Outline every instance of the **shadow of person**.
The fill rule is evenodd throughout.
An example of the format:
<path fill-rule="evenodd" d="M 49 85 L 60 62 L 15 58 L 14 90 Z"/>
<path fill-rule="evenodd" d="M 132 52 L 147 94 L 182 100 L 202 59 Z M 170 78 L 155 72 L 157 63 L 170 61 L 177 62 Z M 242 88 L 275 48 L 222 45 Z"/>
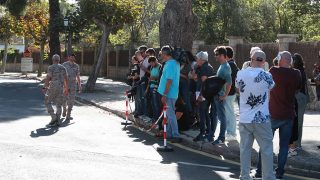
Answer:
<path fill-rule="evenodd" d="M 40 128 L 36 130 L 32 131 L 31 132 L 30 137 L 35 138 L 43 136 L 50 136 L 58 132 L 59 130 L 59 128 L 58 127 L 54 127 L 48 128 L 44 127 L 46 128 Z"/>

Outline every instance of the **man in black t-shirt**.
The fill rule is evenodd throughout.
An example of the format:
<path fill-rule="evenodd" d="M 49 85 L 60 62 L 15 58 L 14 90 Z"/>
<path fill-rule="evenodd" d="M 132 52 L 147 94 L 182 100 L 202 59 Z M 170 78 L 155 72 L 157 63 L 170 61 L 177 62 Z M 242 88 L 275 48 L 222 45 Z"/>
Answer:
<path fill-rule="evenodd" d="M 236 119 L 234 111 L 234 104 L 236 97 L 235 81 L 237 73 L 239 71 L 239 67 L 238 69 L 237 65 L 233 59 L 233 51 L 232 47 L 228 46 L 226 47 L 227 53 L 227 59 L 232 72 L 231 74 L 232 78 L 232 85 L 229 93 L 227 97 L 226 98 L 226 109 L 225 107 L 226 113 L 226 138 L 229 140 L 236 140 L 236 134 L 237 136 L 236 129 Z"/>

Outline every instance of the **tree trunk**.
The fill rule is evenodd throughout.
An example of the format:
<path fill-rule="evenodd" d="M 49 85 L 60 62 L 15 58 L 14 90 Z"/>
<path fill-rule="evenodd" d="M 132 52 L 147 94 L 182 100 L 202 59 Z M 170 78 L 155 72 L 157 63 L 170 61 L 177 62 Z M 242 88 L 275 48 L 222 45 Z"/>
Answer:
<path fill-rule="evenodd" d="M 5 73 L 6 65 L 8 51 L 9 41 L 9 39 L 5 39 L 5 43 L 4 56 L 2 61 L 2 65 L 0 74 L 4 74 Z"/>
<path fill-rule="evenodd" d="M 72 46 L 72 38 L 73 34 L 70 30 L 69 32 L 68 39 L 68 52 L 67 50 L 69 56 L 70 55 L 73 53 Z"/>
<path fill-rule="evenodd" d="M 41 42 L 40 47 L 40 58 L 39 62 L 38 73 L 37 77 L 41 77 L 42 75 L 43 69 L 43 65 L 44 53 L 44 49 L 45 43 L 43 42 Z"/>
<path fill-rule="evenodd" d="M 98 56 L 97 61 L 95 61 L 93 66 L 92 71 L 86 84 L 85 90 L 86 92 L 90 92 L 94 91 L 94 89 L 101 67 L 102 63 L 105 58 L 105 53 L 106 49 L 107 39 L 110 33 L 110 31 L 105 24 L 100 24 L 100 25 L 103 29 L 103 33 L 100 44 L 98 52 L 99 52 Z"/>
<path fill-rule="evenodd" d="M 51 59 L 54 54 L 57 54 L 61 56 L 61 52 L 60 45 L 59 35 L 61 23 L 61 16 L 60 11 L 59 0 L 49 0 L 49 12 L 50 16 L 49 23 L 49 28 L 50 36 L 49 43 L 50 51 L 49 60 L 50 64 L 52 62 Z"/>
<path fill-rule="evenodd" d="M 195 34 L 197 30 L 198 24 L 198 20 L 196 16 L 192 10 L 192 0 L 168 0 L 164 11 L 160 20 L 160 25 L 159 23 L 160 31 L 160 46 L 169 45 L 183 48 L 187 50 L 191 51 Z"/>

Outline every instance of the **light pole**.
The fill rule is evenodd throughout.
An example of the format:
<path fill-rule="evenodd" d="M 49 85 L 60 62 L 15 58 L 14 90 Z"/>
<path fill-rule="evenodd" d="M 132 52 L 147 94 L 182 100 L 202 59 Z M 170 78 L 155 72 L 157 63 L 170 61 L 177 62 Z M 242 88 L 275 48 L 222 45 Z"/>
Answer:
<path fill-rule="evenodd" d="M 65 35 L 65 59 L 68 55 L 67 48 L 67 31 L 69 24 L 69 19 L 66 15 L 64 18 Z"/>

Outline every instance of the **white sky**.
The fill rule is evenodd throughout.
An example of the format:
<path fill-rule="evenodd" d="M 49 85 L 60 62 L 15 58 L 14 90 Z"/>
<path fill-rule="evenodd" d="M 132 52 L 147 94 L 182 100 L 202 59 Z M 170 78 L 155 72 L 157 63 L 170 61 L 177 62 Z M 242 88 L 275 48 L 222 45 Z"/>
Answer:
<path fill-rule="evenodd" d="M 68 3 L 73 4 L 77 2 L 74 0 L 67 0 Z"/>

